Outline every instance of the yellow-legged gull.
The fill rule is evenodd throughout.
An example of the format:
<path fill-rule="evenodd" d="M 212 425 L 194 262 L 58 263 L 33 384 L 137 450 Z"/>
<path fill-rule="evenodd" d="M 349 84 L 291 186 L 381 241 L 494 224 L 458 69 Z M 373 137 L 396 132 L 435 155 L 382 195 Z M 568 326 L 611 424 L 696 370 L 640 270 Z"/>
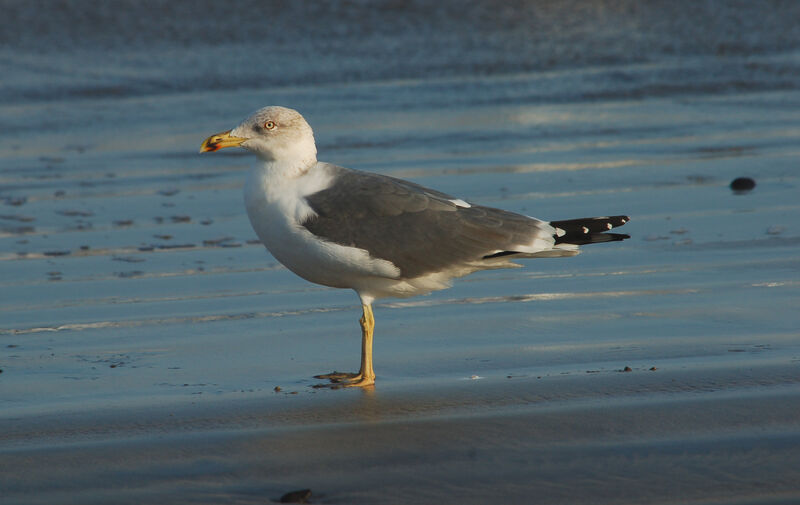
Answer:
<path fill-rule="evenodd" d="M 372 360 L 373 315 L 371 304 L 378 298 L 414 296 L 449 287 L 451 279 L 479 270 L 520 266 L 510 260 L 525 258 L 572 256 L 578 254 L 578 246 L 591 243 L 624 240 L 628 235 L 607 232 L 628 222 L 628 216 L 597 217 L 548 222 L 503 210 L 471 204 L 461 199 L 403 180 L 319 162 L 312 129 L 298 111 L 273 105 L 258 110 L 234 129 L 211 136 L 202 143 L 201 152 L 210 152 L 227 147 L 240 146 L 256 154 L 260 161 L 249 173 L 244 189 L 247 213 L 256 234 L 277 260 L 302 278 L 318 284 L 356 290 L 364 309 L 360 321 L 362 332 L 361 368 L 357 374 L 335 373 L 315 376 L 345 386 L 371 386 L 375 379 Z"/>

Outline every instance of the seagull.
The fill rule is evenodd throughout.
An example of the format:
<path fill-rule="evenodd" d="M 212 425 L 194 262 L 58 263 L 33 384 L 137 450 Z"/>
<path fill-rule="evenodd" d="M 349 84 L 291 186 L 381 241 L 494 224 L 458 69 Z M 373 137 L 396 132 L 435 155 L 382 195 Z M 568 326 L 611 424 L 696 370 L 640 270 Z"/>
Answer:
<path fill-rule="evenodd" d="M 630 220 L 627 216 L 592 217 L 549 222 L 499 209 L 474 204 L 409 181 L 318 161 L 313 130 L 299 112 L 278 105 L 259 109 L 233 129 L 209 136 L 202 144 L 200 153 L 239 146 L 255 154 L 259 161 L 249 172 L 244 187 L 245 205 L 253 230 L 272 255 L 292 272 L 315 284 L 355 290 L 363 307 L 360 322 L 362 337 L 360 372 L 354 373 L 333 373 L 314 376 L 332 387 L 365 387 L 375 385 L 372 352 L 374 325 L 372 302 L 381 298 L 418 296 L 449 287 L 452 279 L 481 270 L 522 266 L 511 260 L 526 258 L 570 257 L 579 253 L 579 245 L 628 239 L 628 235 L 608 232 Z"/>

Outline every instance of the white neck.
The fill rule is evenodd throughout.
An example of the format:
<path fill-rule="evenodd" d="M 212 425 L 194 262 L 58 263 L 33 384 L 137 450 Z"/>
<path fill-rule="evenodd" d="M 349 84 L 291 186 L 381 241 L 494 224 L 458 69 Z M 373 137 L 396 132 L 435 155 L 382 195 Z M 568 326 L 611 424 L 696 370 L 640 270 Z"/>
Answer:
<path fill-rule="evenodd" d="M 242 146 L 253 152 L 267 165 L 274 164 L 283 168 L 285 176 L 300 175 L 305 172 L 317 162 L 316 155 L 316 148 L 313 136 L 296 139 L 291 142 L 271 143 L 267 146 L 263 144 L 257 139 L 249 140 Z"/>
<path fill-rule="evenodd" d="M 274 181 L 282 179 L 294 179 L 306 175 L 310 169 L 318 163 L 314 157 L 309 160 L 277 160 L 260 158 L 264 161 L 260 165 L 261 169 L 265 172 L 267 179 Z"/>

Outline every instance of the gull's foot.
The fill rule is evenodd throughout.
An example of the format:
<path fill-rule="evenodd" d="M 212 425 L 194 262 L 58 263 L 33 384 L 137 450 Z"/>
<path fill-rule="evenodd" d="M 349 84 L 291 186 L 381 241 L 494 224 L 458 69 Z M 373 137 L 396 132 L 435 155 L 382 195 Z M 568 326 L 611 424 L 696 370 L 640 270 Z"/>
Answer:
<path fill-rule="evenodd" d="M 367 387 L 374 386 L 375 382 L 374 377 L 370 378 L 368 377 L 360 376 L 360 377 L 349 380 L 341 384 L 342 387 Z"/>
<path fill-rule="evenodd" d="M 319 384 L 312 386 L 316 388 L 327 388 L 336 389 L 348 387 L 365 387 L 374 385 L 374 377 L 369 377 L 365 376 L 361 373 L 351 373 L 335 372 L 313 376 L 317 379 L 325 379 L 330 381 L 330 384 Z"/>

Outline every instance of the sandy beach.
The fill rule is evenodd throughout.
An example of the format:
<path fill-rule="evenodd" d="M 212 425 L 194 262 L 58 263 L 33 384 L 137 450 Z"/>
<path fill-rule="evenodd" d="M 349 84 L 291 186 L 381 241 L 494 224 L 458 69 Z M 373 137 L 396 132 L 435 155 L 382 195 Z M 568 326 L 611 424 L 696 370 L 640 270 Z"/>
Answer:
<path fill-rule="evenodd" d="M 289 491 L 311 489 L 309 504 L 800 504 L 800 157 L 800 5 L 791 2 L 642 4 L 627 1 L 515 2 L 494 7 L 484 2 L 237 3 L 233 10 L 211 2 L 106 2 L 89 11 L 82 2 L 5 3 L 0 35 L 0 304 L 0 504 L 255 504 L 276 502 Z M 310 284 L 283 268 L 258 242 L 244 211 L 241 187 L 252 156 L 229 148 L 212 156 L 196 153 L 205 136 L 233 127 L 251 111 L 273 103 L 300 109 L 315 131 L 320 160 L 411 180 L 473 202 L 553 220 L 600 215 L 630 214 L 626 242 L 592 245 L 574 258 L 527 260 L 521 269 L 478 272 L 431 296 L 376 302 L 375 387 L 366 390 L 314 388 L 314 374 L 358 368 L 360 303 L 354 293 Z M 733 191 L 729 184 L 741 176 L 756 182 L 751 190 Z"/>

